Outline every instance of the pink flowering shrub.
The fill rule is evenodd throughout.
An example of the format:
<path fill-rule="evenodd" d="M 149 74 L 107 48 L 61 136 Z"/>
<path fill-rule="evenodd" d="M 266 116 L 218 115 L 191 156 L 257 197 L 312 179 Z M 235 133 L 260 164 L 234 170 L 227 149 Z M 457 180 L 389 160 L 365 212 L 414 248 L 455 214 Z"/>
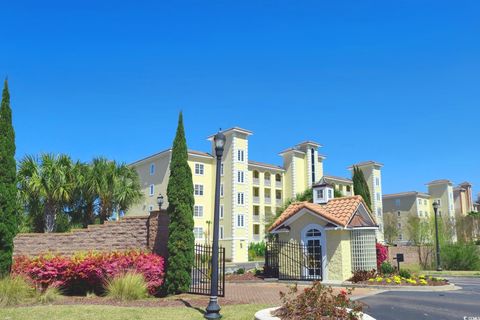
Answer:
<path fill-rule="evenodd" d="M 154 295 L 158 293 L 163 283 L 164 277 L 164 259 L 156 254 L 136 251 L 101 253 L 96 252 L 82 253 L 77 254 L 72 257 L 54 256 L 40 256 L 35 258 L 19 257 L 15 257 L 11 272 L 15 275 L 22 275 L 27 277 L 37 289 L 44 290 L 49 287 L 60 287 L 68 293 L 75 294 L 82 294 L 91 291 L 99 293 L 103 292 L 105 281 L 114 277 L 119 274 L 129 272 L 136 272 L 143 275 L 147 283 L 150 294 Z"/>
<path fill-rule="evenodd" d="M 388 254 L 388 250 L 387 246 L 385 246 L 377 242 L 376 244 L 377 262 L 377 271 L 380 270 L 381 270 L 381 266 L 384 261 L 387 260 Z"/>

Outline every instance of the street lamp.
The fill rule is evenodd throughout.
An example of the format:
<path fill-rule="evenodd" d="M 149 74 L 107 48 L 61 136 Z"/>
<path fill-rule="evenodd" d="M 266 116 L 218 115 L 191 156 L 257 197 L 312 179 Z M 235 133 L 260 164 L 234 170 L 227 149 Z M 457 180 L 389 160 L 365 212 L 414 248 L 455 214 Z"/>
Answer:
<path fill-rule="evenodd" d="M 160 212 L 161 210 L 161 208 L 164 202 L 164 198 L 162 194 L 159 194 L 159 196 L 157 196 L 157 202 L 159 209 Z"/>
<path fill-rule="evenodd" d="M 216 157 L 216 174 L 215 197 L 214 215 L 213 224 L 213 235 L 212 254 L 211 265 L 212 271 L 210 293 L 210 300 L 206 310 L 205 319 L 219 319 L 223 316 L 220 315 L 220 307 L 218 303 L 218 262 L 219 242 L 219 220 L 220 198 L 220 189 L 221 161 L 223 154 L 226 138 L 224 134 L 219 131 L 214 137 L 214 141 Z"/>
<path fill-rule="evenodd" d="M 440 205 L 439 205 L 438 201 L 434 201 L 433 204 L 434 211 L 435 225 L 436 246 L 436 261 L 437 271 L 442 271 L 441 265 L 440 254 L 439 238 L 438 231 L 438 219 L 437 215 L 438 209 Z"/>

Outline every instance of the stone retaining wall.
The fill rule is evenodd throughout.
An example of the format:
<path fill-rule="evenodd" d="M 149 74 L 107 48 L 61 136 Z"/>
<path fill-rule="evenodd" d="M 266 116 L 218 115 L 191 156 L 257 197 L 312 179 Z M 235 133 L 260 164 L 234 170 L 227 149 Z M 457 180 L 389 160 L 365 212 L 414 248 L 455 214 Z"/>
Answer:
<path fill-rule="evenodd" d="M 165 257 L 167 252 L 166 247 L 168 236 L 168 217 L 165 211 L 160 212 L 152 212 L 150 216 L 128 217 L 123 218 L 119 221 L 109 221 L 102 225 L 91 225 L 84 229 L 75 229 L 70 232 L 64 233 L 26 233 L 18 234 L 14 240 L 14 256 L 37 256 L 41 254 L 50 253 L 59 254 L 68 256 L 80 251 L 98 251 L 102 252 L 115 251 L 122 251 L 131 249 L 150 250 Z"/>

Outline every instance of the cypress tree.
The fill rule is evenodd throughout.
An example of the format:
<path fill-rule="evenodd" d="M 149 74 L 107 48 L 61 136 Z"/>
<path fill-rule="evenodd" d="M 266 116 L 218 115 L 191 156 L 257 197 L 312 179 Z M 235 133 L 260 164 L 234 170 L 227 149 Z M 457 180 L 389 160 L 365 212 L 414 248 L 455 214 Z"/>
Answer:
<path fill-rule="evenodd" d="M 357 195 L 361 195 L 370 210 L 371 210 L 371 196 L 368 185 L 365 179 L 365 177 L 362 171 L 357 166 L 353 166 L 353 178 L 352 176 L 354 190 L 354 194 Z"/>
<path fill-rule="evenodd" d="M 13 239 L 17 231 L 18 224 L 17 217 L 17 197 L 16 178 L 15 143 L 15 135 L 12 123 L 12 112 L 10 106 L 10 98 L 7 81 L 5 79 L 0 108 L 0 274 L 4 274 L 9 272 L 12 261 Z"/>
<path fill-rule="evenodd" d="M 170 166 L 170 175 L 167 190 L 168 207 L 167 211 L 170 219 L 169 228 L 169 237 L 167 246 L 169 254 L 165 281 L 165 289 L 167 293 L 172 294 L 187 292 L 189 288 L 191 280 L 191 269 L 193 265 L 194 257 L 194 247 L 195 241 L 193 232 L 194 224 L 193 216 L 194 196 L 192 173 L 188 163 L 188 154 L 183 122 L 183 116 L 180 111 L 177 130 L 173 145 Z"/>

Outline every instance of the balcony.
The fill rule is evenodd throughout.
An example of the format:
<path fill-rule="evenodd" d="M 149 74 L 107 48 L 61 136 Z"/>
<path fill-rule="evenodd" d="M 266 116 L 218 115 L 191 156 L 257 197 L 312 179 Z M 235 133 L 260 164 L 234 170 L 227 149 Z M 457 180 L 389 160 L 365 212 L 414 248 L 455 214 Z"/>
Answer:
<path fill-rule="evenodd" d="M 264 185 L 266 186 L 270 186 L 271 184 L 271 180 L 269 179 L 264 179 Z"/>
<path fill-rule="evenodd" d="M 259 242 L 260 240 L 260 235 L 258 234 L 253 234 L 252 239 L 254 242 Z"/>
<path fill-rule="evenodd" d="M 260 215 L 256 214 L 253 214 L 252 218 L 252 222 L 256 223 L 254 222 L 259 223 L 260 221 Z"/>
<path fill-rule="evenodd" d="M 259 178 L 255 178 L 255 177 L 252 179 L 253 185 L 257 185 L 257 187 L 260 183 L 260 179 Z"/>
<path fill-rule="evenodd" d="M 276 188 L 282 188 L 283 186 L 282 181 L 276 181 L 275 186 L 276 184 Z"/>
<path fill-rule="evenodd" d="M 266 204 L 271 204 L 271 198 L 269 197 L 265 197 L 264 202 Z"/>
<path fill-rule="evenodd" d="M 276 199 L 276 204 L 277 206 L 281 206 L 283 203 L 282 199 Z"/>
<path fill-rule="evenodd" d="M 259 204 L 260 202 L 260 198 L 257 196 L 253 196 L 253 203 L 255 204 Z"/>

